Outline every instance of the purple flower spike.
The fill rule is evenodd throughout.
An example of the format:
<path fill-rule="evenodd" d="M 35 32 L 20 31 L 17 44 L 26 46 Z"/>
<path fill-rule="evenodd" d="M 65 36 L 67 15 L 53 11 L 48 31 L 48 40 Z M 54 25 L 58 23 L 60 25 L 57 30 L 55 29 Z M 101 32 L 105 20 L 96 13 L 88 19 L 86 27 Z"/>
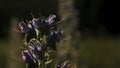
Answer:
<path fill-rule="evenodd" d="M 29 28 L 24 22 L 20 22 L 19 25 L 21 32 L 26 33 L 24 32 L 29 32 L 30 29 Z"/>
<path fill-rule="evenodd" d="M 34 64 L 33 57 L 31 52 L 27 50 L 23 50 L 22 53 L 22 59 L 28 64 Z"/>
<path fill-rule="evenodd" d="M 29 48 L 33 51 L 37 52 L 41 51 L 41 44 L 37 39 L 34 39 L 30 40 L 29 44 L 28 42 Z"/>

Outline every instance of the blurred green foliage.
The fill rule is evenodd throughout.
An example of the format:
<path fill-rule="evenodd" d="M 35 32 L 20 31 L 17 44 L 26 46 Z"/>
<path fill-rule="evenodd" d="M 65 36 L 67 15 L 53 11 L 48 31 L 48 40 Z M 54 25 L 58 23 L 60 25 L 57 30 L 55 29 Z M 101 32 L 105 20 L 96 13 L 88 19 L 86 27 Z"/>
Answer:
<path fill-rule="evenodd" d="M 2 40 L 0 40 L 0 68 L 6 68 L 7 64 L 7 48 L 8 50 L 7 46 L 7 42 L 6 42 Z"/>
<path fill-rule="evenodd" d="M 107 38 L 104 38 L 100 37 L 96 38 L 86 37 L 88 38 L 84 38 L 81 40 L 80 41 L 81 44 L 80 49 L 78 53 L 80 56 L 78 60 L 82 60 L 80 59 L 84 60 L 84 66 L 87 68 L 120 68 L 119 64 L 120 62 L 120 48 L 119 50 L 120 46 L 119 47 L 120 43 L 120 41 L 119 43 L 120 39 L 119 38 L 115 39 L 116 38 L 109 38 L 111 37 Z M 6 59 L 6 57 L 8 52 L 7 51 L 7 46 L 5 46 L 9 44 L 6 44 L 6 41 L 0 41 L 0 45 L 3 45 L 1 46 L 0 47 L 0 68 L 6 68 L 7 57 Z M 18 61 L 16 62 L 20 62 L 22 61 Z"/>
<path fill-rule="evenodd" d="M 120 66 L 119 67 L 120 55 L 120 48 L 119 50 L 120 46 L 119 47 L 120 43 L 119 41 L 120 41 L 119 37 L 118 39 L 117 39 L 109 37 L 110 38 L 97 37 L 99 38 L 83 38 L 85 39 L 81 40 L 81 44 L 83 47 L 80 52 L 81 53 L 80 55 L 82 59 L 84 59 L 88 68 L 119 68 Z"/>

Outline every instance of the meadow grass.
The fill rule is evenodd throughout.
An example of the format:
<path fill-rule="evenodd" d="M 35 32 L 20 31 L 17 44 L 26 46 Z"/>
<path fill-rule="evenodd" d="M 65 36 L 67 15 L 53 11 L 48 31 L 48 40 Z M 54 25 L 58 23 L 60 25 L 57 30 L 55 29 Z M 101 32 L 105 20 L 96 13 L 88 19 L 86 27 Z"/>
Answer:
<path fill-rule="evenodd" d="M 80 52 L 81 54 L 80 55 L 83 60 L 85 60 L 86 64 L 88 68 L 120 68 L 119 61 L 120 63 L 120 39 L 118 38 L 119 39 L 109 38 L 104 38 L 98 37 L 100 38 L 86 38 L 82 40 L 81 39 L 81 44 L 83 45 L 80 45 L 84 48 L 81 48 L 81 52 Z"/>
<path fill-rule="evenodd" d="M 5 40 L 0 40 L 0 68 L 6 68 L 7 57 L 6 54 L 7 56 L 7 51 L 8 47 L 7 42 L 3 41 Z"/>

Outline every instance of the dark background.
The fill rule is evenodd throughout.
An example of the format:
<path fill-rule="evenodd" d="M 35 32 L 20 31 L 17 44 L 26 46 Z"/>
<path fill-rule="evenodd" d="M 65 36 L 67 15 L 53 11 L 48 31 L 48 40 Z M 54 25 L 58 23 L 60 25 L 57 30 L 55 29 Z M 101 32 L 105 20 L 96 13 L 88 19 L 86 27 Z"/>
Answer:
<path fill-rule="evenodd" d="M 99 35 L 100 32 L 104 32 L 104 34 L 108 34 L 114 36 L 118 36 L 120 33 L 120 25 L 117 15 L 118 17 L 118 10 L 117 6 L 118 6 L 117 2 L 114 0 L 115 1 L 110 0 L 106 1 L 108 0 L 75 0 L 75 2 L 74 7 L 78 10 L 79 14 L 79 21 L 80 19 L 79 25 L 79 29 L 81 32 L 85 32 L 89 31 L 93 34 L 95 35 Z M 6 38 L 8 38 L 8 31 L 10 23 L 11 18 L 15 17 L 19 18 L 17 19 L 23 18 L 25 19 L 30 18 L 30 13 L 32 12 L 37 17 L 40 12 L 43 15 L 48 16 L 50 14 L 57 14 L 58 6 L 58 0 L 0 0 L 0 37 L 1 39 Z"/>
<path fill-rule="evenodd" d="M 73 0 L 75 1 L 74 5 L 75 9 L 79 12 L 78 18 L 79 16 L 79 29 L 80 33 L 77 34 L 81 34 L 79 39 L 75 41 L 72 42 L 74 43 L 77 41 L 78 41 L 80 45 L 80 49 L 78 51 L 77 48 L 79 47 L 76 47 L 76 53 L 78 52 L 80 56 L 79 60 L 80 59 L 81 59 L 85 62 L 80 62 L 81 65 L 79 65 L 84 67 L 82 68 L 120 68 L 120 30 L 119 11 L 119 2 L 118 2 L 115 0 Z M 18 44 L 21 43 L 18 38 L 17 39 L 15 34 L 14 38 L 12 37 L 14 34 L 13 35 L 8 32 L 14 33 L 15 32 L 9 31 L 11 29 L 10 22 L 12 19 L 17 18 L 20 20 L 22 17 L 25 21 L 25 19 L 31 19 L 31 14 L 30 16 L 31 11 L 33 13 L 35 17 L 38 17 L 40 12 L 43 16 L 47 16 L 46 17 L 51 14 L 56 14 L 58 19 L 60 19 L 61 18 L 57 15 L 58 13 L 58 7 L 59 1 L 57 0 L 0 0 L 0 68 L 7 68 L 8 64 L 8 61 L 12 63 L 12 62 L 7 59 L 12 57 L 8 55 L 11 54 L 11 50 L 16 52 L 14 55 L 19 54 L 22 52 L 17 52 L 14 49 L 18 50 L 22 48 L 19 48 Z M 15 61 L 17 60 L 13 59 L 11 60 L 16 62 L 13 63 L 19 63 L 20 62 L 23 64 L 26 64 L 22 61 Z M 12 43 L 10 46 L 10 41 L 12 41 Z M 70 48 L 72 49 L 73 44 Z M 13 66 L 17 66 L 14 64 L 13 64 Z M 22 67 L 24 68 L 26 66 Z M 22 46 L 21 44 L 20 47 Z M 67 45 L 62 45 L 65 46 Z M 10 48 L 10 52 L 9 50 Z"/>

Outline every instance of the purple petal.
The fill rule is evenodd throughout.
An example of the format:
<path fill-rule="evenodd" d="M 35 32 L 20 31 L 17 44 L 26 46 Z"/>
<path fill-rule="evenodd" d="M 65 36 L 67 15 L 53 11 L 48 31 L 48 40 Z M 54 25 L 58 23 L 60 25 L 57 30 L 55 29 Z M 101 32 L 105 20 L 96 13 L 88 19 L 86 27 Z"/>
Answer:
<path fill-rule="evenodd" d="M 22 57 L 24 61 L 28 64 L 34 64 L 32 53 L 29 53 L 31 52 L 27 50 L 23 50 L 22 53 Z"/>
<path fill-rule="evenodd" d="M 38 51 L 37 52 L 41 51 L 41 44 L 37 39 L 33 39 L 29 41 L 31 42 L 28 43 L 30 49 L 34 51 Z"/>
<path fill-rule="evenodd" d="M 20 21 L 19 26 L 21 30 L 21 32 L 28 32 L 29 30 L 28 26 L 23 22 L 21 22 Z"/>
<path fill-rule="evenodd" d="M 55 15 L 51 15 L 47 18 L 46 22 L 48 22 L 50 26 L 54 21 L 55 23 L 55 20 L 52 20 L 57 17 Z"/>

